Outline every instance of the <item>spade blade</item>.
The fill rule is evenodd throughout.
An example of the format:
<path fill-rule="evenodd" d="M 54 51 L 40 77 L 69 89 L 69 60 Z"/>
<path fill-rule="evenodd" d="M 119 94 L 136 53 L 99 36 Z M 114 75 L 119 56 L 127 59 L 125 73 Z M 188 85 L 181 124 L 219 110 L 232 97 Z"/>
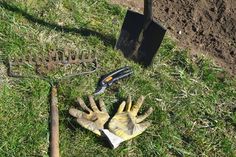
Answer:
<path fill-rule="evenodd" d="M 144 32 L 143 33 L 143 38 L 140 44 L 137 55 L 134 56 L 136 57 L 131 57 L 134 51 L 135 44 L 138 40 L 139 36 L 142 31 L 144 25 L 145 19 L 144 15 L 135 12 L 130 10 L 128 10 L 123 24 L 119 38 L 116 44 L 116 49 L 121 50 L 125 57 L 133 60 L 145 66 L 147 66 L 151 65 L 152 61 L 160 46 L 162 42 L 166 32 L 166 29 L 160 25 L 157 21 L 153 20 L 151 22 Z"/>

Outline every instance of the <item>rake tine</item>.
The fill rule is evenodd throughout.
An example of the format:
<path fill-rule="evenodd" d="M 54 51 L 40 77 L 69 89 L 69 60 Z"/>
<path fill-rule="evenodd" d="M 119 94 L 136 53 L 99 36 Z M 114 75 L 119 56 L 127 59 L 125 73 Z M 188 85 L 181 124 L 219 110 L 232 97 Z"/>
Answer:
<path fill-rule="evenodd" d="M 89 62 L 89 56 L 90 58 L 89 54 L 90 53 L 86 54 L 85 53 L 85 58 L 86 58 L 85 62 Z"/>
<path fill-rule="evenodd" d="M 49 71 L 53 69 L 54 69 L 54 62 L 53 57 L 53 53 L 49 53 L 48 56 L 47 66 L 47 70 L 49 70 Z"/>
<path fill-rule="evenodd" d="M 36 66 L 41 65 L 41 58 L 38 56 L 35 57 L 36 65 L 38 65 Z"/>
<path fill-rule="evenodd" d="M 88 60 L 91 60 L 92 58 L 90 52 L 88 55 Z"/>
<path fill-rule="evenodd" d="M 48 62 L 53 62 L 53 58 L 54 56 L 53 52 L 52 52 L 48 54 Z"/>
<path fill-rule="evenodd" d="M 27 55 L 26 60 L 29 64 L 35 65 L 35 58 L 34 58 L 32 53 L 31 53 Z"/>
<path fill-rule="evenodd" d="M 82 56 L 82 60 L 81 58 L 82 62 L 83 67 L 84 66 L 88 65 L 86 63 L 86 56 L 83 52 Z"/>
<path fill-rule="evenodd" d="M 16 56 L 13 60 L 13 63 L 15 63 L 11 65 L 19 65 L 20 62 L 18 58 Z"/>
<path fill-rule="evenodd" d="M 28 54 L 24 57 L 23 58 L 23 62 L 28 63 L 29 63 L 29 55 Z"/>
<path fill-rule="evenodd" d="M 36 65 L 37 64 L 36 61 L 36 56 L 32 54 L 31 54 L 30 58 L 29 61 L 30 59 L 30 64 Z"/>
<path fill-rule="evenodd" d="M 90 53 L 88 53 L 87 55 L 86 53 L 86 58 L 85 62 L 92 62 L 93 61 L 92 57 Z"/>
<path fill-rule="evenodd" d="M 89 62 L 94 62 L 94 61 L 96 58 L 96 56 L 92 54 L 89 54 Z"/>
<path fill-rule="evenodd" d="M 80 64 L 79 53 L 77 51 L 75 54 L 75 63 Z"/>
<path fill-rule="evenodd" d="M 62 53 L 62 64 L 67 64 L 65 53 Z"/>
<path fill-rule="evenodd" d="M 27 57 L 28 63 L 30 64 L 34 64 L 32 54 L 29 54 Z"/>
<path fill-rule="evenodd" d="M 76 63 L 75 58 L 75 53 L 71 53 L 73 52 L 69 53 L 69 58 L 68 56 L 69 60 L 69 64 L 75 64 Z"/>
<path fill-rule="evenodd" d="M 59 57 L 58 53 L 55 52 L 55 59 L 56 65 L 59 61 Z"/>
<path fill-rule="evenodd" d="M 24 57 L 18 59 L 18 64 L 21 65 L 22 65 L 22 64 L 24 61 L 25 60 Z"/>
<path fill-rule="evenodd" d="M 47 61 L 45 57 L 41 57 L 42 64 L 43 66 L 47 65 Z"/>
<path fill-rule="evenodd" d="M 85 54 L 83 53 L 82 52 L 81 59 L 82 61 L 86 60 Z"/>
<path fill-rule="evenodd" d="M 68 59 L 68 63 L 69 63 L 73 62 L 72 58 L 72 54 L 73 53 L 69 52 Z"/>
<path fill-rule="evenodd" d="M 68 53 L 67 49 L 66 51 L 65 49 L 65 53 L 62 53 L 62 64 L 68 64 L 68 59 L 67 61 L 66 53 Z"/>

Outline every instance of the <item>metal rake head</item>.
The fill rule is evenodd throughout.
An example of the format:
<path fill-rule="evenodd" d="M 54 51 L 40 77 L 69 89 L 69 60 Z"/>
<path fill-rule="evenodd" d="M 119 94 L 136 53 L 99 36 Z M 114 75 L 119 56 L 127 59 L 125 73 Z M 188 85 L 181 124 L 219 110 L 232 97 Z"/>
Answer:
<path fill-rule="evenodd" d="M 23 77 L 28 78 L 37 77 L 46 78 L 50 77 L 51 78 L 61 79 L 74 76 L 91 73 L 95 71 L 98 67 L 97 60 L 95 55 L 92 56 L 91 53 L 70 52 L 67 50 L 63 50 L 65 51 L 52 51 L 47 55 L 37 55 L 31 54 L 21 57 L 8 57 L 8 75 L 12 77 L 16 77 L 21 78 Z"/>

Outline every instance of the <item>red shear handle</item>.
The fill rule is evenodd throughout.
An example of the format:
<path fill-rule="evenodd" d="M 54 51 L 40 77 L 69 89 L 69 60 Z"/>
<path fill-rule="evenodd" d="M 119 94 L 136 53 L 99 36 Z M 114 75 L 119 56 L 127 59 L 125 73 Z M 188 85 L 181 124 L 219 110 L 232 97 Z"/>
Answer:
<path fill-rule="evenodd" d="M 52 86 L 51 93 L 51 98 L 50 115 L 51 119 L 50 130 L 51 134 L 50 135 L 50 157 L 59 157 L 59 115 L 58 108 L 57 103 L 58 105 L 57 92 L 57 88 L 56 86 Z"/>

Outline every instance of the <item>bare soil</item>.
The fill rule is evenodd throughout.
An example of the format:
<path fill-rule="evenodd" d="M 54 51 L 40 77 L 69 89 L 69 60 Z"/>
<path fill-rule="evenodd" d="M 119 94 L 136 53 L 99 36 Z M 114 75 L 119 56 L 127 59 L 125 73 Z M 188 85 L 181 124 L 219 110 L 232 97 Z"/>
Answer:
<path fill-rule="evenodd" d="M 236 74 L 236 1 L 234 0 L 154 0 L 153 5 L 153 11 L 155 19 L 158 21 L 168 29 L 168 33 L 176 40 L 179 46 L 185 48 L 189 49 L 193 54 L 202 53 L 214 59 L 215 63 L 222 67 L 231 74 L 234 75 Z M 110 0 L 114 3 L 121 4 L 127 6 L 132 9 L 137 11 L 142 12 L 143 8 L 143 0 Z"/>

